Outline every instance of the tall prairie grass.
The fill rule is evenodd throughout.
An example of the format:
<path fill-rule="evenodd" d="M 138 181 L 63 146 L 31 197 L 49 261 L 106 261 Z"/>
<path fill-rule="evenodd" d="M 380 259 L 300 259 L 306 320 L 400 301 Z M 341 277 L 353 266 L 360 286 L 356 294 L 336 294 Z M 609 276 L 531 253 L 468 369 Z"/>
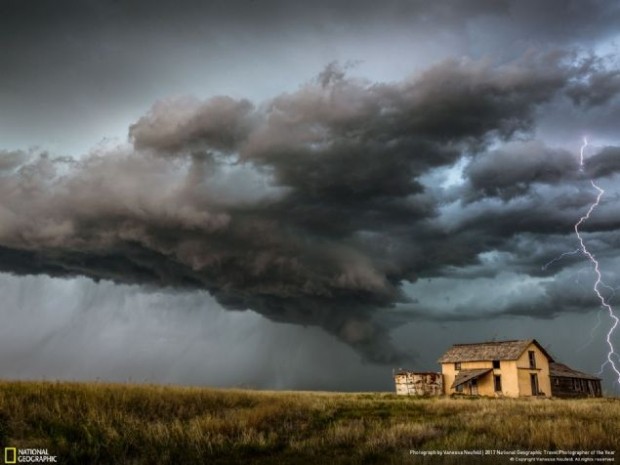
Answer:
<path fill-rule="evenodd" d="M 506 463 L 510 462 L 487 461 L 415 456 L 410 456 L 410 450 L 473 450 L 480 449 L 527 450 L 546 449 L 585 450 L 618 448 L 620 427 L 620 399 L 584 399 L 580 400 L 518 399 L 411 398 L 385 393 L 352 393 L 280 392 L 86 383 L 0 382 L 0 446 L 46 448 L 64 464 L 256 464 L 297 464 Z"/>

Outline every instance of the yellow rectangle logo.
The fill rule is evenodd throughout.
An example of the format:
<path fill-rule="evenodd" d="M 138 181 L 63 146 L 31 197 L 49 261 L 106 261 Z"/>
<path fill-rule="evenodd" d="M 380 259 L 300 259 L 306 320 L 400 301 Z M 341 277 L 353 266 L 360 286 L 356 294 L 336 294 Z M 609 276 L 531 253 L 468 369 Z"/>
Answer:
<path fill-rule="evenodd" d="M 5 464 L 16 464 L 16 458 L 17 452 L 15 447 L 5 447 L 4 452 L 4 460 Z"/>

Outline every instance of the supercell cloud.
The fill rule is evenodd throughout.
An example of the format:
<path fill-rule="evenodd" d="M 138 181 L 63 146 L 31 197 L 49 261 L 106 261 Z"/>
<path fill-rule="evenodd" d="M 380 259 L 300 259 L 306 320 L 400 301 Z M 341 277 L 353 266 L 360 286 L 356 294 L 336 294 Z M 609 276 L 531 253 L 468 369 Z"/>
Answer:
<path fill-rule="evenodd" d="M 0 268 L 19 274 L 43 273 L 59 277 L 80 275 L 122 283 L 207 290 L 224 308 L 255 311 L 275 321 L 318 326 L 339 337 L 373 361 L 394 362 L 400 355 L 390 347 L 380 313 L 409 300 L 401 285 L 420 276 L 442 276 L 444 268 L 476 265 L 480 254 L 490 249 L 508 251 L 521 233 L 560 232 L 590 200 L 587 195 L 571 195 L 575 214 L 568 215 L 558 204 L 533 205 L 532 185 L 555 185 L 564 180 L 575 182 L 575 161 L 567 151 L 547 149 L 538 143 L 507 143 L 506 147 L 487 152 L 490 144 L 500 144 L 531 130 L 537 109 L 553 99 L 568 95 L 577 81 L 599 82 L 591 75 L 602 71 L 572 64 L 566 54 L 531 55 L 499 66 L 484 61 L 448 60 L 398 83 L 375 83 L 349 78 L 334 63 L 298 90 L 260 103 L 223 96 L 205 100 L 181 99 L 158 102 L 128 130 L 132 147 L 94 153 L 77 161 L 38 153 L 19 165 L 23 154 L 6 152 L 0 184 Z M 480 210 L 474 209 L 451 228 L 442 226 L 440 208 L 447 198 L 426 188 L 421 179 L 433 170 L 453 167 L 463 156 L 471 159 L 464 172 Z M 495 198 L 506 203 L 499 212 L 484 206 Z M 609 159 L 609 147 L 595 158 L 598 168 Z M 580 84 L 582 94 L 597 92 Z M 528 220 L 516 220 L 528 209 Z"/>

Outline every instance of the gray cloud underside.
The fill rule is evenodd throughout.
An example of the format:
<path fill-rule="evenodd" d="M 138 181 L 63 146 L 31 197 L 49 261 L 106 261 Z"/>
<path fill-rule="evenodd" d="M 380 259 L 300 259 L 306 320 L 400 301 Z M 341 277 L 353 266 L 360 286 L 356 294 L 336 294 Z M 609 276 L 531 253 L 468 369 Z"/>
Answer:
<path fill-rule="evenodd" d="M 16 152 L 2 152 L 0 180 L 0 270 L 21 274 L 80 275 L 119 282 L 208 290 L 226 309 L 252 309 L 273 320 L 321 327 L 349 343 L 371 361 L 393 361 L 402 356 L 392 348 L 379 310 L 409 301 L 401 285 L 418 277 L 436 277 L 480 263 L 480 253 L 491 250 L 508 251 L 520 257 L 522 269 L 531 257 L 520 255 L 515 245 L 523 235 L 563 235 L 593 198 L 569 153 L 534 142 L 513 143 L 489 152 L 488 145 L 529 133 L 539 108 L 554 99 L 572 99 L 578 105 L 604 105 L 614 100 L 607 81 L 596 76 L 610 71 L 578 61 L 570 54 L 556 52 L 545 55 L 531 55 L 497 67 L 485 61 L 448 60 L 403 82 L 380 84 L 347 78 L 339 67 L 331 64 L 316 79 L 297 90 L 260 104 L 224 96 L 207 100 L 179 99 L 159 102 L 130 128 L 131 147 L 95 152 L 80 160 Z M 434 189 L 424 184 L 424 177 L 435 170 L 451 167 L 465 158 L 471 160 L 464 172 L 466 183 L 454 189 Z M 587 162 L 587 173 L 601 178 L 617 172 L 616 147 L 607 147 Z M 616 229 L 617 218 L 610 212 L 587 227 L 591 233 Z M 544 189 L 550 190 L 545 202 L 538 201 Z M 527 309 L 511 308 L 508 313 L 527 313 Z"/>

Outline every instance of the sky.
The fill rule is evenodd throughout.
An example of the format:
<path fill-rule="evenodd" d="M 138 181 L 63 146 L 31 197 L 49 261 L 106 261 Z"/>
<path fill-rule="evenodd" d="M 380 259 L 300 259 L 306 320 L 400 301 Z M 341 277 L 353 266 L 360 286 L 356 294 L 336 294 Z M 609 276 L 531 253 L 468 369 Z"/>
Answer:
<path fill-rule="evenodd" d="M 597 275 L 582 252 L 573 226 L 597 199 L 594 183 L 606 192 L 580 231 L 589 251 L 600 261 L 602 295 L 613 305 L 620 282 L 620 133 L 620 6 L 612 0 L 478 0 L 425 2 L 412 0 L 295 2 L 279 0 L 216 1 L 0 0 L 0 321 L 0 377 L 20 379 L 68 379 L 252 387 L 266 389 L 393 390 L 392 369 L 439 370 L 436 360 L 453 343 L 536 338 L 557 360 L 602 377 L 607 393 L 620 394 L 620 381 L 606 361 L 608 347 L 605 338 L 613 323 L 592 289 Z M 610 340 L 620 346 L 620 330 Z"/>

